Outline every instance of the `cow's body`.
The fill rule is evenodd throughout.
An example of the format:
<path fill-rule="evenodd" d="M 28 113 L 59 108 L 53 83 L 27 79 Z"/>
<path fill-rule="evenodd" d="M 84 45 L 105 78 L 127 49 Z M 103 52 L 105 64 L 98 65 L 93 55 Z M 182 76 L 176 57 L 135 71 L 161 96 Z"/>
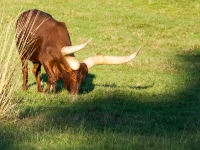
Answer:
<path fill-rule="evenodd" d="M 50 15 L 44 12 L 37 10 L 30 10 L 21 14 L 17 22 L 16 27 L 16 36 L 17 46 L 19 51 L 22 56 L 21 58 L 23 67 L 22 71 L 23 73 L 23 89 L 27 90 L 28 72 L 28 64 L 26 60 L 28 59 L 33 62 L 34 67 L 33 68 L 33 72 L 36 78 L 37 88 L 38 92 L 42 92 L 40 80 L 40 74 L 41 66 L 42 64 L 48 76 L 48 82 L 46 92 L 49 92 L 52 84 L 54 93 L 56 93 L 56 83 L 58 79 L 63 78 L 65 87 L 71 94 L 77 94 L 80 88 L 80 84 L 85 78 L 89 68 L 93 65 L 98 64 L 106 64 L 108 63 L 96 62 L 91 65 L 87 65 L 87 63 L 90 58 L 83 63 L 80 63 L 79 66 L 74 69 L 70 63 L 70 60 L 75 58 L 74 53 L 67 54 L 67 56 L 65 59 L 65 53 L 61 52 L 63 47 L 71 46 L 70 37 L 65 23 L 57 21 Z M 112 63 L 110 64 L 116 64 L 116 62 Z M 105 58 L 106 62 L 108 58 Z M 139 49 L 135 55 L 138 53 Z"/>
<path fill-rule="evenodd" d="M 73 72 L 69 67 L 69 66 L 65 59 L 61 53 L 61 49 L 65 46 L 71 46 L 71 43 L 68 31 L 66 26 L 64 22 L 59 22 L 52 18 L 52 16 L 48 14 L 38 10 L 30 10 L 21 14 L 17 22 L 16 26 L 22 29 L 27 31 L 23 32 L 22 39 L 23 41 L 29 38 L 33 37 L 33 41 L 31 45 L 25 46 L 28 47 L 24 50 L 27 52 L 32 51 L 31 48 L 34 47 L 34 52 L 30 57 L 27 53 L 21 58 L 23 63 L 23 88 L 27 90 L 28 72 L 28 64 L 26 58 L 33 62 L 34 67 L 33 68 L 33 72 L 36 78 L 37 84 L 37 91 L 42 92 L 40 80 L 40 70 L 42 64 L 48 76 L 48 83 L 47 87 L 46 92 L 49 92 L 51 84 L 53 87 L 54 92 L 56 92 L 56 81 L 61 78 L 63 78 L 65 83 L 65 87 L 71 92 L 70 88 L 75 88 L 70 86 L 70 80 L 74 80 L 75 83 L 76 81 L 70 77 L 76 76 L 75 75 L 78 70 Z M 29 21 L 27 27 L 21 27 L 20 24 L 24 25 L 28 22 L 25 21 Z M 17 44 L 19 48 L 20 38 L 17 38 Z M 60 65 L 65 66 L 63 69 Z M 87 72 L 87 69 L 83 71 Z M 19 30 L 18 28 L 15 30 Z"/>

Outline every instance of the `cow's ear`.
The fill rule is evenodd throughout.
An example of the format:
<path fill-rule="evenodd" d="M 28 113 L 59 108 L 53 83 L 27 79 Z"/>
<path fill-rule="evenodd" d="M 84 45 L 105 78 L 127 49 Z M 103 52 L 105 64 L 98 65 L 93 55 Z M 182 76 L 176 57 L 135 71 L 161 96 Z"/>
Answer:
<path fill-rule="evenodd" d="M 80 65 L 81 70 L 87 74 L 88 72 L 88 68 L 86 64 L 85 63 L 81 63 L 81 67 Z"/>

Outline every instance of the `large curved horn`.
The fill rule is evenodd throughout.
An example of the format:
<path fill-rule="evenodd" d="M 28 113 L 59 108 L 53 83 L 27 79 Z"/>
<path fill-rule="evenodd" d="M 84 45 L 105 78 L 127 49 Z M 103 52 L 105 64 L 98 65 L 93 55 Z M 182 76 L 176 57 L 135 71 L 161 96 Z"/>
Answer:
<path fill-rule="evenodd" d="M 109 56 L 99 55 L 91 57 L 88 58 L 83 61 L 84 64 L 85 62 L 86 66 L 87 64 L 88 70 L 95 65 L 108 64 L 122 64 L 130 61 L 139 53 L 140 49 L 140 47 L 137 51 L 132 54 L 128 56 Z"/>
<path fill-rule="evenodd" d="M 61 52 L 63 56 L 65 56 L 76 52 L 84 48 L 92 39 L 91 39 L 86 42 L 82 44 L 73 46 L 66 46 L 61 49 Z"/>

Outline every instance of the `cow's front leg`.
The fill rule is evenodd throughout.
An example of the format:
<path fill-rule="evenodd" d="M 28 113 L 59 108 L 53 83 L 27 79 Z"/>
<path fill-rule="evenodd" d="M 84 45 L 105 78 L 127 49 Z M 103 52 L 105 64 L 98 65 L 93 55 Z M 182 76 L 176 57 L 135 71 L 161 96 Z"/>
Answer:
<path fill-rule="evenodd" d="M 53 76 L 48 75 L 48 80 L 47 87 L 45 91 L 45 93 L 49 93 L 50 92 L 51 84 L 53 88 L 53 93 L 57 93 L 57 90 L 56 85 L 57 81 L 56 78 L 52 77 Z"/>
<path fill-rule="evenodd" d="M 45 91 L 47 93 L 48 93 L 50 92 L 51 84 L 53 88 L 53 92 L 56 93 L 57 93 L 56 85 L 57 81 L 56 77 L 55 76 L 53 70 L 52 72 L 52 67 L 48 64 L 44 64 L 44 68 L 48 76 L 48 80 L 47 87 Z"/>
<path fill-rule="evenodd" d="M 49 80 L 49 76 L 48 76 L 47 89 L 46 87 L 45 93 L 49 93 L 50 91 L 51 86 L 51 82 Z"/>

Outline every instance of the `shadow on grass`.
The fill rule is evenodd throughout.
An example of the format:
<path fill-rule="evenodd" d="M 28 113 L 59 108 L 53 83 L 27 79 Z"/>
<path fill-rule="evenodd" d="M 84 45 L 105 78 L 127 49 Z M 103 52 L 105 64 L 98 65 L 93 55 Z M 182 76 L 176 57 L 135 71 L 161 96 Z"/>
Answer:
<path fill-rule="evenodd" d="M 83 93 L 87 92 L 87 93 L 91 92 L 94 88 L 94 84 L 92 83 L 94 78 L 95 78 L 95 75 L 89 73 L 89 75 L 88 73 L 85 80 L 82 84 L 81 83 L 80 94 Z M 58 93 L 62 91 L 62 90 L 66 90 L 64 86 L 64 84 L 63 79 L 61 79 L 57 81 L 57 89 Z M 41 76 L 41 81 L 47 83 L 48 79 L 48 78 L 47 74 L 43 73 Z M 28 86 L 28 87 L 35 86 L 36 88 L 36 82 L 32 83 L 31 82 Z M 44 92 L 45 88 L 44 90 L 44 84 L 42 87 Z"/>
<path fill-rule="evenodd" d="M 177 144 L 185 144 L 185 149 L 193 147 L 195 149 L 200 148 L 199 144 L 200 140 L 196 138 L 200 132 L 200 78 L 199 74 L 200 70 L 200 55 L 196 54 L 184 54 L 177 56 L 180 62 L 176 67 L 180 68 L 180 72 L 186 74 L 187 78 L 185 80 L 185 88 L 177 90 L 176 95 L 172 94 L 148 95 L 142 95 L 136 91 L 131 92 L 131 93 L 124 90 L 119 91 L 117 85 L 94 85 L 97 86 L 111 87 L 113 88 L 112 92 L 99 91 L 90 99 L 86 101 L 75 101 L 72 105 L 65 102 L 61 105 L 51 105 L 51 103 L 34 107 L 27 107 L 24 111 L 20 112 L 19 118 L 22 119 L 36 118 L 41 117 L 42 119 L 30 126 L 28 130 L 41 130 L 40 132 L 44 132 L 44 129 L 50 131 L 54 128 L 54 129 L 62 132 L 66 132 L 66 129 L 72 128 L 76 132 L 81 132 L 80 126 L 84 127 L 84 132 L 92 133 L 93 131 L 101 133 L 108 131 L 113 133 L 111 134 L 119 134 L 127 136 L 137 135 L 141 136 L 163 138 L 174 140 L 180 140 Z M 86 83 L 83 83 L 82 91 L 92 91 L 94 88 L 92 81 L 95 76 L 90 73 L 86 80 Z M 150 85 L 139 89 L 144 90 L 154 85 Z M 11 145 L 6 147 L 11 148 L 13 143 L 7 142 Z M 13 136 L 9 136 L 12 142 Z M 37 128 L 40 123 L 41 128 Z M 22 137 L 24 133 L 18 135 Z M 0 129 L 1 134 L 6 134 L 1 131 Z M 27 136 L 29 131 L 27 131 L 26 137 Z M 158 100 L 160 101 L 153 101 Z"/>
<path fill-rule="evenodd" d="M 136 89 L 146 89 L 151 88 L 155 85 L 154 84 L 143 86 L 118 86 L 115 84 L 95 84 L 94 86 L 93 81 L 93 80 L 95 77 L 95 75 L 90 73 L 88 73 L 85 80 L 84 81 L 81 85 L 80 89 L 79 94 L 88 93 L 94 90 L 95 86 L 102 87 L 107 87 L 121 89 L 125 88 Z M 57 81 L 57 88 L 58 92 L 63 91 L 61 90 L 66 90 L 64 86 L 64 83 L 62 79 Z M 47 84 L 48 76 L 46 74 L 42 74 L 41 77 L 41 81 L 46 82 Z M 32 83 L 28 85 L 29 87 L 34 86 L 36 86 L 36 82 L 35 82 L 33 83 Z M 44 86 L 42 87 L 43 89 L 44 91 Z"/>
<path fill-rule="evenodd" d="M 88 93 L 92 91 L 93 91 L 95 86 L 100 87 L 105 87 L 121 89 L 125 88 L 136 89 L 146 89 L 151 88 L 155 85 L 153 84 L 152 84 L 144 86 L 118 86 L 115 84 L 95 84 L 94 86 L 93 81 L 93 80 L 96 76 L 94 74 L 88 73 L 85 80 L 84 81 L 81 85 L 80 89 L 79 94 Z M 62 79 L 57 81 L 57 88 L 58 92 L 63 91 L 61 90 L 66 90 L 64 86 L 64 83 Z M 45 74 L 43 74 L 41 75 L 41 79 L 43 82 L 47 82 L 48 78 L 49 77 Z M 36 86 L 36 82 L 35 82 L 31 84 L 29 84 L 29 87 L 34 86 Z M 43 89 L 44 91 L 44 86 Z"/>

